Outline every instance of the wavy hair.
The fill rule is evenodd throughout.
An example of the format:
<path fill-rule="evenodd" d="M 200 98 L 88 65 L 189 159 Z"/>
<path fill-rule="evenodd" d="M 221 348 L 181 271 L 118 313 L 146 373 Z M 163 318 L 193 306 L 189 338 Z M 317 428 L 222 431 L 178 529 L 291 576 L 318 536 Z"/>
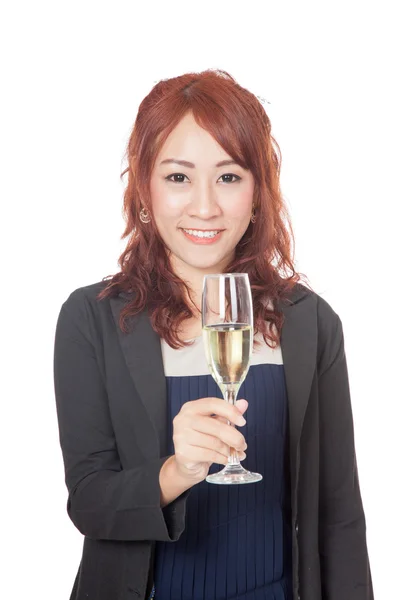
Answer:
<path fill-rule="evenodd" d="M 294 272 L 294 238 L 290 218 L 280 188 L 281 151 L 271 132 L 271 121 L 256 96 L 238 84 L 229 73 L 219 70 L 208 70 L 198 73 L 190 73 L 159 81 L 141 102 L 126 150 L 128 166 L 121 175 L 129 174 L 124 194 L 123 209 L 126 227 L 121 239 L 128 237 L 127 245 L 118 262 L 120 272 L 102 279 L 109 282 L 99 295 L 99 299 L 118 295 L 122 292 L 134 293 L 121 312 L 120 325 L 122 331 L 127 332 L 127 319 L 147 309 L 154 330 L 174 349 L 191 344 L 179 338 L 179 330 L 182 322 L 196 314 L 188 285 L 172 271 L 167 250 L 152 218 L 151 223 L 143 224 L 138 216 L 144 206 L 151 215 L 150 178 L 159 152 L 168 136 L 186 113 L 191 112 L 196 122 L 210 133 L 221 147 L 242 167 L 251 171 L 255 180 L 254 201 L 257 218 L 255 223 L 250 222 L 247 230 L 237 245 L 234 259 L 225 272 L 248 272 L 253 298 L 255 332 L 260 331 L 269 347 L 276 347 L 279 343 L 284 317 L 277 307 L 277 301 L 287 299 L 302 274 Z"/>

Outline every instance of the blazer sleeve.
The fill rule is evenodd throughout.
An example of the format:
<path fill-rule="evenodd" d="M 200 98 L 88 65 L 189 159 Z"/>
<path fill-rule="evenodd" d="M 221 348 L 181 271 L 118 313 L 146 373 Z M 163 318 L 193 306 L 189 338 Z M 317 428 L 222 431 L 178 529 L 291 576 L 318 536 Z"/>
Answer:
<path fill-rule="evenodd" d="M 321 571 L 322 596 L 323 600 L 373 600 L 373 591 L 366 538 L 366 523 L 360 491 L 355 450 L 353 420 L 342 323 L 339 317 L 332 311 L 329 319 L 324 322 L 331 322 L 329 330 L 324 332 L 324 327 L 319 328 L 325 338 L 321 355 L 319 377 L 318 376 L 320 411 L 320 482 L 319 543 Z"/>
<path fill-rule="evenodd" d="M 68 490 L 67 513 L 81 534 L 93 539 L 133 541 L 138 540 L 176 541 L 184 530 L 185 512 L 185 501 L 190 489 L 166 507 L 161 508 L 161 493 L 159 483 L 159 472 L 167 457 L 151 460 L 131 469 L 123 469 L 119 458 L 117 446 L 109 411 L 107 393 L 96 355 L 95 346 L 82 325 L 67 307 L 68 300 L 62 307 L 57 321 L 54 350 L 54 385 L 60 441 L 65 470 L 65 480 Z"/>

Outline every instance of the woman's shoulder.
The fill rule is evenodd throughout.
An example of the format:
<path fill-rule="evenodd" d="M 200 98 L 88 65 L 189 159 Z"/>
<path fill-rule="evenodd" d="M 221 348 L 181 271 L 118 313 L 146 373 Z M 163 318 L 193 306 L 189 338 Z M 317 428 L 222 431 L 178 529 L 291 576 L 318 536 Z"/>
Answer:
<path fill-rule="evenodd" d="M 301 283 L 296 283 L 289 296 L 282 305 L 290 307 L 296 305 L 300 306 L 305 309 L 315 312 L 319 323 L 336 323 L 339 317 L 331 304 L 319 293 Z"/>
<path fill-rule="evenodd" d="M 69 313 L 73 316 L 78 317 L 87 311 L 88 308 L 95 308 L 101 305 L 102 302 L 106 302 L 109 299 L 100 300 L 99 295 L 106 287 L 108 285 L 109 281 L 102 280 L 97 282 L 76 288 L 71 292 L 69 294 L 62 305 L 61 310 L 65 309 Z"/>
<path fill-rule="evenodd" d="M 340 356 L 343 352 L 344 344 L 343 327 L 342 322 L 338 314 L 328 300 L 324 298 L 322 294 L 308 288 L 302 284 L 296 284 L 292 291 L 290 298 L 290 302 L 286 303 L 285 315 L 289 321 L 289 326 L 293 327 L 296 332 L 302 332 L 295 335 L 309 335 L 315 340 L 317 349 L 317 360 L 321 373 L 334 361 L 335 357 Z"/>
<path fill-rule="evenodd" d="M 60 309 L 57 324 L 57 336 L 75 337 L 80 340 L 84 339 L 90 342 L 94 346 L 98 345 L 102 343 L 104 328 L 114 327 L 114 323 L 110 308 L 110 297 L 100 299 L 99 294 L 106 288 L 108 281 L 104 280 L 76 288 L 67 296 Z"/>
<path fill-rule="evenodd" d="M 289 327 L 294 327 L 295 331 L 306 332 L 311 336 L 315 336 L 320 355 L 322 351 L 327 355 L 331 356 L 335 354 L 342 343 L 343 337 L 343 329 L 342 322 L 337 312 L 328 300 L 321 294 L 301 283 L 297 283 L 292 289 L 290 294 L 281 305 L 286 319 L 288 320 Z"/>
<path fill-rule="evenodd" d="M 106 280 L 102 280 L 97 282 L 82 286 L 75 289 L 68 295 L 67 301 L 71 299 L 72 301 L 78 299 L 86 298 L 89 300 L 95 300 L 101 291 L 103 291 L 110 282 Z"/>

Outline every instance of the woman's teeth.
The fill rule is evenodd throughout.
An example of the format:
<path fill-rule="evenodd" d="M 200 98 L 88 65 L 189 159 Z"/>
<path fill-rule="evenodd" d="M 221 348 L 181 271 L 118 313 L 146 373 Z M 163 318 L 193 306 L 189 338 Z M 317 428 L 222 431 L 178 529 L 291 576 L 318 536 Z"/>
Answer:
<path fill-rule="evenodd" d="M 209 231 L 202 231 L 185 229 L 183 230 L 190 235 L 201 238 L 211 238 L 216 236 L 220 231 L 221 230 Z"/>

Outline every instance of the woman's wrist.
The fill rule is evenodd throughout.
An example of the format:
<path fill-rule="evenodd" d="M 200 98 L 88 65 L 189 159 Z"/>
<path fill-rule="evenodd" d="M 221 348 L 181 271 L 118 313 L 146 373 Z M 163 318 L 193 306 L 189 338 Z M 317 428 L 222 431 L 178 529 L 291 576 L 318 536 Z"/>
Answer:
<path fill-rule="evenodd" d="M 159 478 L 161 501 L 161 506 L 162 508 L 169 504 L 187 490 L 201 481 L 201 480 L 186 477 L 179 472 L 176 462 L 175 455 L 171 455 L 165 462 L 161 468 Z"/>

